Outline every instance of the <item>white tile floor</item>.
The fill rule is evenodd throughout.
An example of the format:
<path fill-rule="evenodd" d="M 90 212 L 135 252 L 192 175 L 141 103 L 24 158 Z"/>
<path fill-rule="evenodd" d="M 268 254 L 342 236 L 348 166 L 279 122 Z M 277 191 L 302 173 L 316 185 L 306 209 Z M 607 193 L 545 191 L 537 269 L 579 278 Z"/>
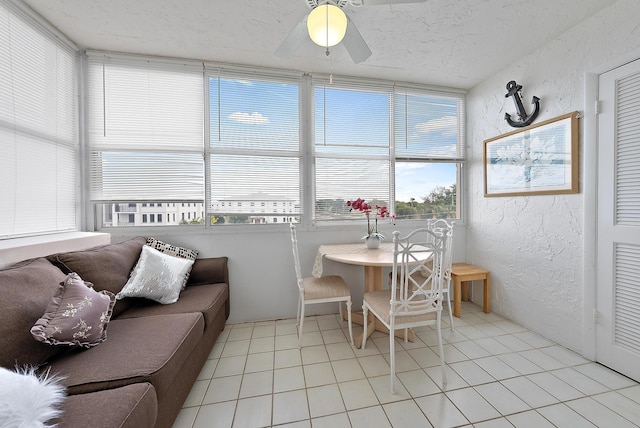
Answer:
<path fill-rule="evenodd" d="M 640 426 L 640 384 L 592 362 L 496 314 L 484 314 L 478 306 L 463 301 L 463 317 L 455 320 L 455 333 L 444 327 L 445 354 L 448 365 L 448 386 L 442 389 L 436 335 L 432 328 L 417 329 L 414 343 L 397 340 L 396 359 L 399 381 L 397 395 L 390 395 L 389 384 L 389 347 L 387 335 L 376 331 L 364 350 L 352 348 L 347 339 L 346 323 L 334 315 L 306 317 L 302 348 L 298 349 L 295 319 L 232 325 L 228 325 L 216 343 L 173 428 L 260 427 L 278 426 L 283 427 L 472 427 L 491 428 L 514 427 L 596 427 L 616 428 Z M 361 327 L 354 325 L 354 334 L 361 332 Z"/>

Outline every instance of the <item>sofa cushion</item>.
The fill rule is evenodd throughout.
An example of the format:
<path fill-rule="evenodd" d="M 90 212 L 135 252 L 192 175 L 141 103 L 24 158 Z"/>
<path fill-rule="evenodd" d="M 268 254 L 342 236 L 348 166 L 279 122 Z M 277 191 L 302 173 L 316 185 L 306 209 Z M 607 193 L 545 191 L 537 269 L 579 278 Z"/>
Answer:
<path fill-rule="evenodd" d="M 31 366 L 38 365 L 65 351 L 65 348 L 55 347 L 36 341 L 30 333 L 30 329 L 45 311 L 50 300 L 57 290 L 59 282 L 64 281 L 66 275 L 44 258 L 37 258 L 0 270 L 0 366 L 12 369 L 16 366 Z"/>
<path fill-rule="evenodd" d="M 194 261 L 165 254 L 145 244 L 142 249 L 140 257 L 126 284 L 116 297 L 122 299 L 128 297 L 138 297 L 153 300 L 163 304 L 171 304 L 177 301 Z"/>
<path fill-rule="evenodd" d="M 138 237 L 121 243 L 111 244 L 81 251 L 56 254 L 48 257 L 66 273 L 76 272 L 86 281 L 93 282 L 95 291 L 108 290 L 116 295 L 123 287 L 129 278 L 130 273 L 137 262 L 141 252 L 142 247 L 146 242 L 146 237 Z M 132 299 L 125 299 L 117 302 L 113 310 L 113 318 L 117 316 L 135 303 Z"/>
<path fill-rule="evenodd" d="M 107 339 L 107 327 L 112 314 L 112 309 L 115 303 L 115 295 L 105 289 L 99 292 L 93 290 L 91 283 L 83 281 L 77 273 L 71 272 L 59 286 L 57 291 L 50 301 L 44 314 L 30 330 L 36 340 L 52 345 L 63 345 L 87 347 L 95 346 Z"/>
<path fill-rule="evenodd" d="M 132 318 L 173 313 L 184 313 L 199 312 L 203 314 L 205 322 L 206 329 L 208 329 L 219 311 L 225 311 L 224 307 L 229 295 L 229 289 L 227 284 L 209 284 L 205 285 L 189 286 L 181 293 L 178 301 L 171 305 L 161 305 L 151 301 L 142 301 L 138 304 L 122 314 L 120 318 Z"/>
<path fill-rule="evenodd" d="M 60 427 L 125 428 L 151 427 L 155 425 L 158 408 L 156 392 L 151 384 L 144 382 L 91 393 L 71 395 L 66 398 L 63 405 L 63 415 L 55 421 Z"/>
<path fill-rule="evenodd" d="M 57 373 L 66 378 L 62 381 L 68 389 L 69 394 L 75 394 L 91 392 L 118 387 L 141 382 L 150 382 L 154 387 L 159 398 L 165 395 L 177 374 L 203 336 L 204 324 L 202 315 L 197 313 L 150 316 L 142 318 L 114 319 L 109 324 L 109 338 L 99 346 L 66 355 L 50 363 L 51 373 Z"/>

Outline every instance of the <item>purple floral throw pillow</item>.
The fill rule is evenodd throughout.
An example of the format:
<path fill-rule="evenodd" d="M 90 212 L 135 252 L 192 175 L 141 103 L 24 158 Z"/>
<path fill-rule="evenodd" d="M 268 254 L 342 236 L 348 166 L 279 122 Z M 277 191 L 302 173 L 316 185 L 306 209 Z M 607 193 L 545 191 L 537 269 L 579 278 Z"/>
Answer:
<path fill-rule="evenodd" d="M 61 345 L 78 346 L 88 348 L 97 345 L 107 339 L 106 331 L 115 301 L 115 295 L 107 290 L 97 292 L 92 287 L 92 283 L 83 281 L 77 273 L 73 272 L 61 283 L 57 291 L 50 301 L 44 314 L 31 329 L 31 333 L 36 340 L 53 345 Z"/>

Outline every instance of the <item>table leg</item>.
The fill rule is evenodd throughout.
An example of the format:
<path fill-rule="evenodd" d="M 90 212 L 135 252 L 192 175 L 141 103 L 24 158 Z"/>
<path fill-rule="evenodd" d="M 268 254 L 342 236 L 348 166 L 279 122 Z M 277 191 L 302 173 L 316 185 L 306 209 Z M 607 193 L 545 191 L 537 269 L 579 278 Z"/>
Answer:
<path fill-rule="evenodd" d="M 454 277 L 454 303 L 453 314 L 454 316 L 459 318 L 461 314 L 461 282 L 458 278 Z"/>
<path fill-rule="evenodd" d="M 369 292 L 378 291 L 383 289 L 382 285 L 383 269 L 381 266 L 364 266 L 364 272 L 365 292 Z"/>
<path fill-rule="evenodd" d="M 486 277 L 484 281 L 483 305 L 483 311 L 486 313 L 490 313 L 490 273 L 487 272 Z"/>

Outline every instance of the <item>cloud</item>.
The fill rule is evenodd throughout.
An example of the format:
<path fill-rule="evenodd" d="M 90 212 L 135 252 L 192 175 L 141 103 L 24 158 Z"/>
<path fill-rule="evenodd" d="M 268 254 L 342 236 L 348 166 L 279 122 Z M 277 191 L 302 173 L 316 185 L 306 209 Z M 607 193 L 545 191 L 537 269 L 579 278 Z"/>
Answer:
<path fill-rule="evenodd" d="M 423 133 L 438 132 L 442 132 L 446 135 L 456 135 L 458 127 L 457 116 L 445 116 L 440 118 L 416 124 L 417 131 Z"/>
<path fill-rule="evenodd" d="M 242 112 L 235 112 L 229 115 L 229 119 L 236 122 L 247 124 L 266 124 L 271 122 L 266 116 L 264 116 L 260 113 L 254 112 L 250 114 Z"/>

